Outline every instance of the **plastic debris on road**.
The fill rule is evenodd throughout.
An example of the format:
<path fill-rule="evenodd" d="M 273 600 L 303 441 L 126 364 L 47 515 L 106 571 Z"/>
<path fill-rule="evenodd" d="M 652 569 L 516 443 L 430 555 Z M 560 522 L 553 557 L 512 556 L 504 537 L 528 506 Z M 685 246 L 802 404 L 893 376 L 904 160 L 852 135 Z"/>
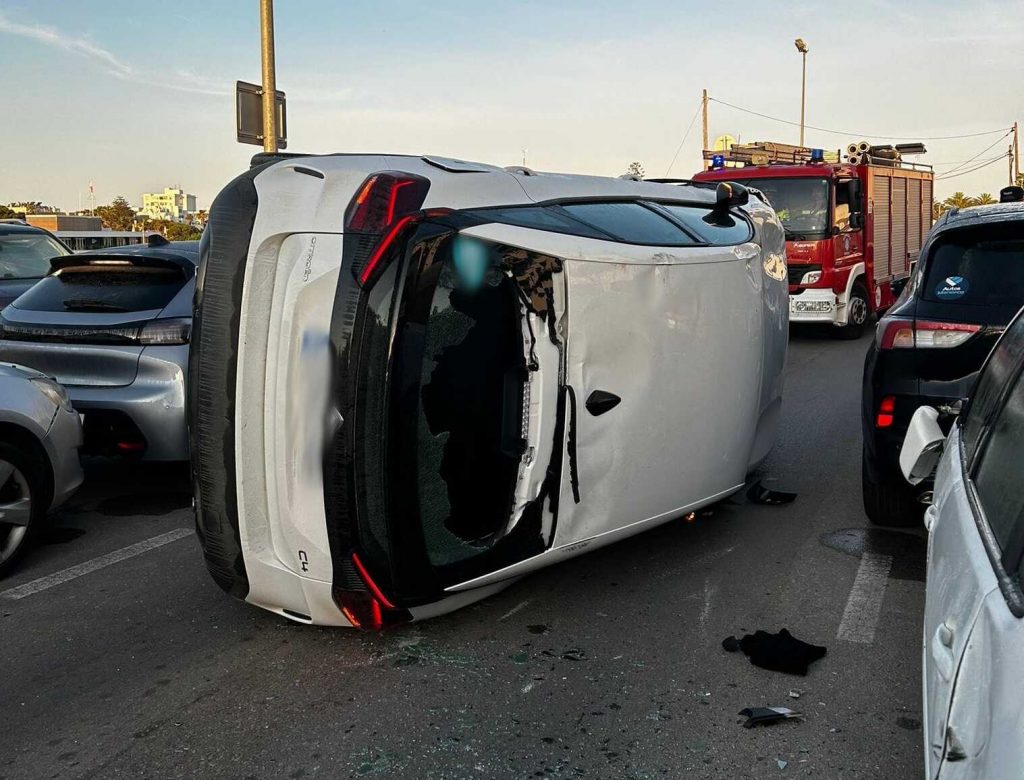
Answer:
<path fill-rule="evenodd" d="M 802 713 L 796 712 L 788 708 L 779 706 L 773 706 L 769 707 L 749 707 L 742 710 L 737 714 L 748 718 L 742 725 L 746 728 L 752 728 L 758 725 L 767 725 L 783 720 L 798 718 L 802 718 Z"/>

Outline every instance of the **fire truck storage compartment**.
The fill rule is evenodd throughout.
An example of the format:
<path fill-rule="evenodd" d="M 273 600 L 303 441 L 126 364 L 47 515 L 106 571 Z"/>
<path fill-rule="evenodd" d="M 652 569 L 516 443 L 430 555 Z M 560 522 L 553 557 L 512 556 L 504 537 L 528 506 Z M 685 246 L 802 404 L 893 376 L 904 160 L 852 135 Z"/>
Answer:
<path fill-rule="evenodd" d="M 890 208 L 891 204 L 890 191 L 890 180 L 888 176 L 875 173 L 873 185 L 874 193 L 873 204 L 874 210 L 874 282 L 890 278 Z"/>
<path fill-rule="evenodd" d="M 874 282 L 879 282 L 907 276 L 916 262 L 925 237 L 931 226 L 932 181 L 929 177 L 901 176 L 901 169 L 872 169 L 872 188 Z"/>

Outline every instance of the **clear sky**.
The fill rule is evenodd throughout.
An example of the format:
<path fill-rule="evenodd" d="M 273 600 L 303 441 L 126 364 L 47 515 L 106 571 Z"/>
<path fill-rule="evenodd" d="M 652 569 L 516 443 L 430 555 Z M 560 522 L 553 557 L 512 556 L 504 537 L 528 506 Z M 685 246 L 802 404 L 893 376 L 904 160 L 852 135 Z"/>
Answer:
<path fill-rule="evenodd" d="M 664 175 L 699 104 L 701 88 L 720 100 L 790 120 L 799 119 L 800 56 L 792 43 L 797 35 L 809 43 L 807 124 L 856 133 L 839 136 L 809 129 L 807 144 L 835 148 L 862 137 L 884 143 L 887 133 L 912 138 L 980 133 L 1024 120 L 1024 0 L 959 2 L 863 0 L 852 3 L 825 2 L 543 1 L 277 0 L 277 85 L 288 94 L 289 151 L 384 151 L 440 154 L 502 164 L 526 162 L 536 169 L 619 175 L 635 159 L 652 175 Z M 182 0 L 150 4 L 117 0 L 0 0 L 0 62 L 4 97 L 0 123 L 0 202 L 31 199 L 75 210 L 94 181 L 99 205 L 122 193 L 137 205 L 142 192 L 179 184 L 206 205 L 258 148 L 234 141 L 233 81 L 260 81 L 258 3 L 254 0 Z M 710 130 L 750 140 L 798 141 L 798 129 L 711 103 Z M 981 163 L 1007 150 L 999 134 L 928 142 L 928 160 L 940 174 L 973 157 Z M 937 194 L 995 192 L 1008 181 L 1005 159 L 979 171 L 937 182 Z M 687 177 L 700 167 L 699 117 L 670 171 Z"/>

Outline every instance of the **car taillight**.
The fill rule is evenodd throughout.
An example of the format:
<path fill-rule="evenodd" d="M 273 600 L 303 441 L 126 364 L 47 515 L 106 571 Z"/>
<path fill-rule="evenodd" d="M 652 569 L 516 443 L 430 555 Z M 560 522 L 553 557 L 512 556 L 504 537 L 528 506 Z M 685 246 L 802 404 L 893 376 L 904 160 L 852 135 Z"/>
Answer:
<path fill-rule="evenodd" d="M 891 427 L 894 421 L 895 401 L 895 396 L 887 395 L 882 398 L 876 417 L 876 427 L 881 428 Z"/>
<path fill-rule="evenodd" d="M 894 318 L 887 318 L 879 322 L 877 336 L 879 348 L 885 350 L 917 347 L 922 348 L 949 348 L 961 345 L 981 330 L 981 326 L 976 324 L 943 322 Z"/>
<path fill-rule="evenodd" d="M 352 248 L 350 255 L 353 274 L 364 287 L 374 276 L 388 250 L 402 231 L 412 222 L 424 203 L 430 184 L 429 180 L 417 175 L 400 172 L 382 172 L 371 175 L 363 182 L 346 210 L 344 230 Z"/>
<path fill-rule="evenodd" d="M 395 605 L 384 593 L 374 580 L 357 553 L 352 552 L 351 560 L 358 577 L 366 589 L 356 589 L 351 585 L 334 588 L 334 599 L 342 613 L 354 627 L 377 630 L 412 620 L 408 611 Z"/>
<path fill-rule="evenodd" d="M 145 345 L 183 345 L 189 343 L 192 322 L 190 318 L 166 318 L 153 320 L 144 325 L 139 334 L 138 343 Z"/>

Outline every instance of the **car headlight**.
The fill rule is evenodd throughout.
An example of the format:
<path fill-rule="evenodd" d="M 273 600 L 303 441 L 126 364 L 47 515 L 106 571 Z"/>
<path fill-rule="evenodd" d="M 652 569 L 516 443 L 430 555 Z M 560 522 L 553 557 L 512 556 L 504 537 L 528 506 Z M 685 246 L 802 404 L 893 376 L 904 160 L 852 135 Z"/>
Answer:
<path fill-rule="evenodd" d="M 820 281 L 822 272 L 819 270 L 815 271 L 810 271 L 804 274 L 801 280 L 800 284 L 814 284 Z"/>
<path fill-rule="evenodd" d="M 72 411 L 73 409 L 70 399 L 64 387 L 52 380 L 47 378 L 37 377 L 29 380 L 55 405 L 68 411 Z"/>

